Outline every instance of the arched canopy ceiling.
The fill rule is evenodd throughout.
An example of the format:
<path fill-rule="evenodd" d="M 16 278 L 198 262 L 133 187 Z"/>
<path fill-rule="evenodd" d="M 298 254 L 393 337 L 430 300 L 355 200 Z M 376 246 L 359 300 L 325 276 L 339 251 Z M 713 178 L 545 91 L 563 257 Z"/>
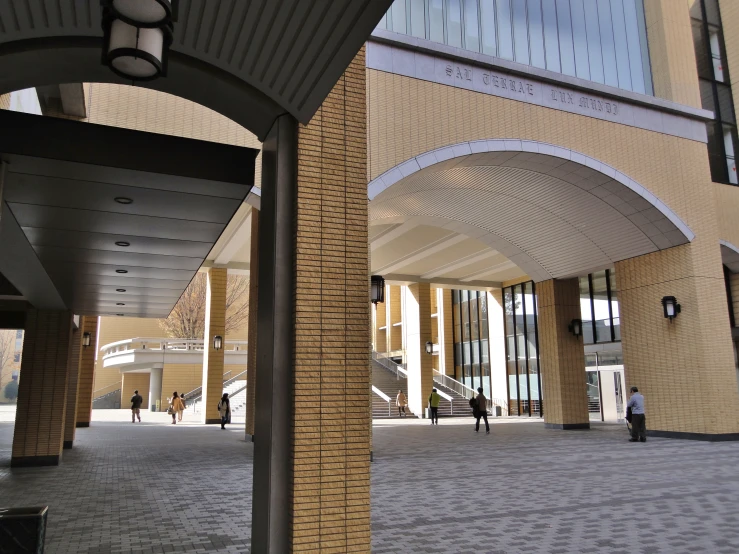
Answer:
<path fill-rule="evenodd" d="M 452 232 L 474 238 L 514 263 L 536 281 L 580 275 L 598 269 L 611 266 L 614 262 L 690 242 L 694 237 L 692 231 L 663 203 L 646 189 L 610 166 L 571 150 L 533 141 L 509 140 L 485 140 L 444 147 L 415 157 L 374 179 L 368 186 L 371 226 L 398 226 L 414 221 L 446 230 L 451 234 L 443 238 L 448 242 Z M 373 251 L 373 272 L 377 269 Z M 381 233 L 373 235 L 381 241 Z M 392 267 L 406 274 L 400 267 Z"/>
<path fill-rule="evenodd" d="M 277 116 L 288 111 L 304 124 L 308 122 L 392 2 L 388 0 L 180 0 L 167 77 L 138 85 L 174 94 L 202 104 L 236 121 L 263 139 Z M 30 87 L 80 82 L 103 82 L 126 83 L 101 64 L 102 37 L 100 0 L 1 0 L 0 5 L 0 94 Z"/>

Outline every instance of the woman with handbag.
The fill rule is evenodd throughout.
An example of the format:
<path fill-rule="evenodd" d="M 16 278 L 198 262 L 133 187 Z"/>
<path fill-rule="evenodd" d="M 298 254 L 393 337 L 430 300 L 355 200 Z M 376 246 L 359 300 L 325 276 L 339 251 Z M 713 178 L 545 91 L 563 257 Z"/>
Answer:
<path fill-rule="evenodd" d="M 184 406 L 182 401 L 179 397 L 177 392 L 175 391 L 171 400 L 171 403 L 168 412 L 172 417 L 172 424 L 176 424 L 177 416 L 180 410 L 184 410 Z"/>
<path fill-rule="evenodd" d="M 224 393 L 217 407 L 221 417 L 221 429 L 225 431 L 225 425 L 230 422 L 231 416 L 229 396 L 228 393 Z"/>

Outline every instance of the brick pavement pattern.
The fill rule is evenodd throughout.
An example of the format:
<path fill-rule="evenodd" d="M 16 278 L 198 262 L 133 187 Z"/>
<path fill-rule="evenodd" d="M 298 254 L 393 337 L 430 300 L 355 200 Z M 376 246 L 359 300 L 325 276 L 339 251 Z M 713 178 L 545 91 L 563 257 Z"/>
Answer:
<path fill-rule="evenodd" d="M 596 425 L 591 431 L 546 431 L 541 424 L 497 419 L 489 436 L 474 433 L 472 419 L 442 419 L 438 427 L 431 427 L 426 420 L 379 423 L 374 428 L 374 462 L 372 466 L 372 549 L 374 553 L 489 553 L 502 554 L 539 553 L 674 554 L 702 552 L 725 554 L 739 552 L 739 514 L 734 507 L 739 485 L 735 467 L 739 444 L 652 439 L 646 444 L 628 444 L 625 427 Z M 7 506 L 50 505 L 46 553 L 52 554 L 200 552 L 249 553 L 251 502 L 252 444 L 244 442 L 241 425 L 225 433 L 212 426 L 96 422 L 92 428 L 79 430 L 73 451 L 65 451 L 60 467 L 9 470 L 12 423 L 0 423 L 0 504 Z"/>

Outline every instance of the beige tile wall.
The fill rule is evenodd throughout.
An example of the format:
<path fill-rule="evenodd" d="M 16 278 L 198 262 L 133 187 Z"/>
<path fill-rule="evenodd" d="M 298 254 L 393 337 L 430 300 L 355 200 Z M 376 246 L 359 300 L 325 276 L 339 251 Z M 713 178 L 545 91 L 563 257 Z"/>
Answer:
<path fill-rule="evenodd" d="M 80 320 L 80 326 L 83 333 L 87 332 L 91 334 L 90 347 L 81 349 L 80 358 L 79 381 L 78 389 L 77 410 L 76 416 L 77 426 L 89 426 L 91 419 L 92 402 L 94 394 L 95 351 L 95 347 L 98 331 L 98 317 L 94 317 L 83 316 Z"/>

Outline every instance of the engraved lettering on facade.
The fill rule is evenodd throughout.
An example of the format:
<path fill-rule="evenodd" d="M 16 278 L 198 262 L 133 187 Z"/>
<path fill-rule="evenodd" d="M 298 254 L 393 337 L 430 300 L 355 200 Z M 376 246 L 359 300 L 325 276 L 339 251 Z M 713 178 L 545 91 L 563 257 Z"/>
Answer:
<path fill-rule="evenodd" d="M 522 94 L 534 95 L 534 85 L 530 83 L 492 74 L 488 73 L 483 73 L 482 76 L 483 84 L 492 86 L 493 87 Z"/>

